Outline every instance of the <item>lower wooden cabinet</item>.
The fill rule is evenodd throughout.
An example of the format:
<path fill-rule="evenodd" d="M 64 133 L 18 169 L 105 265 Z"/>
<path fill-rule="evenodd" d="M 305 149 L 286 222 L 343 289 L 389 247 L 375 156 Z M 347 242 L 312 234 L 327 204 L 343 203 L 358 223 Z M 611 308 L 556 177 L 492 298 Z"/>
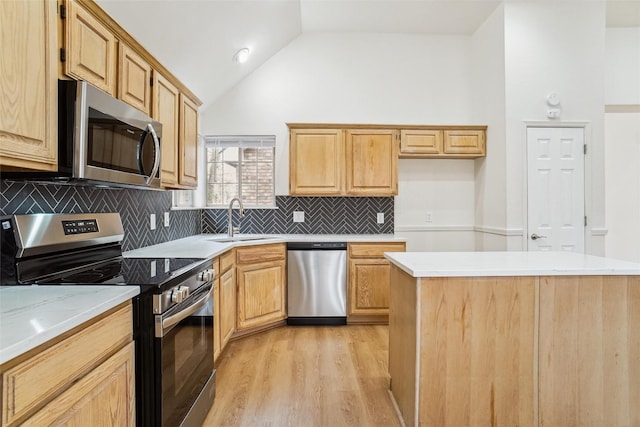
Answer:
<path fill-rule="evenodd" d="M 231 266 L 227 271 L 223 272 L 220 278 L 219 302 L 220 308 L 220 347 L 222 351 L 235 331 L 236 307 L 236 278 L 234 266 Z M 233 250 L 230 255 L 233 256 Z M 223 263 L 223 259 L 221 259 L 221 264 Z M 227 255 L 226 253 L 223 257 Z"/>
<path fill-rule="evenodd" d="M 240 332 L 262 327 L 286 319 L 286 244 L 271 244 L 251 247 L 237 248 L 237 279 L 238 283 L 237 292 L 237 330 Z"/>
<path fill-rule="evenodd" d="M 135 409 L 133 322 L 132 307 L 129 303 L 98 319 L 86 323 L 76 328 L 76 332 L 65 338 L 52 343 L 46 349 L 36 349 L 16 360 L 7 362 L 2 369 L 2 425 L 8 427 L 16 425 L 101 425 L 108 419 L 110 425 L 133 426 L 135 422 Z"/>
<path fill-rule="evenodd" d="M 213 349 L 214 365 L 220 355 L 222 350 L 221 342 L 220 325 L 220 265 L 219 258 L 215 258 L 213 261 L 214 275 L 213 294 L 214 334 Z"/>
<path fill-rule="evenodd" d="M 389 243 L 349 243 L 348 248 L 348 321 L 369 320 L 388 321 L 389 309 L 390 277 L 391 265 L 384 257 L 384 252 L 405 252 L 405 242 L 391 242 Z"/>

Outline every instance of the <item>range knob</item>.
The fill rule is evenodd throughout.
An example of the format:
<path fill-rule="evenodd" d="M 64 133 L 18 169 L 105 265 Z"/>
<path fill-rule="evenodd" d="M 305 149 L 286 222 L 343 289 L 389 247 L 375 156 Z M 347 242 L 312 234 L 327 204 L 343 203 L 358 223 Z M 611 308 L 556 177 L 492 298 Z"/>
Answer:
<path fill-rule="evenodd" d="M 178 287 L 174 288 L 171 294 L 171 301 L 175 303 L 180 303 L 189 296 L 189 288 L 186 286 L 176 286 Z"/>
<path fill-rule="evenodd" d="M 214 274 L 214 270 L 212 269 L 208 269 L 199 273 L 198 278 L 199 281 L 208 282 L 212 280 L 213 280 Z"/>

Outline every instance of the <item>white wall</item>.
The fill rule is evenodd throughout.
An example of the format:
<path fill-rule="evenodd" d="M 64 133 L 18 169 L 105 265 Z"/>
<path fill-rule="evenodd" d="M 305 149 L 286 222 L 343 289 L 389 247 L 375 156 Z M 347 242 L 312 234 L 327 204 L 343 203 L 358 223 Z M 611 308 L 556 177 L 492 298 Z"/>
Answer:
<path fill-rule="evenodd" d="M 557 92 L 561 98 L 561 117 L 558 121 L 588 121 L 587 140 L 590 146 L 586 162 L 586 210 L 590 223 L 587 231 L 586 252 L 601 255 L 604 251 L 604 239 L 591 233 L 592 228 L 599 229 L 604 228 L 604 88 L 605 2 L 505 2 L 505 21 L 506 155 L 507 227 L 511 229 L 526 228 L 526 213 L 525 120 L 552 122 L 546 118 L 547 106 L 545 100 L 548 93 Z M 508 249 L 521 250 L 526 248 L 524 239 L 518 239 L 511 242 Z"/>
<path fill-rule="evenodd" d="M 276 195 L 288 194 L 288 140 L 286 122 L 336 123 L 425 124 L 470 124 L 471 78 L 470 38 L 465 36 L 444 36 L 385 34 L 308 33 L 300 36 L 201 114 L 201 131 L 205 134 L 276 134 Z M 474 163 L 470 160 L 449 161 L 401 160 L 399 170 L 399 194 L 396 198 L 396 227 L 472 225 L 474 208 Z M 429 230 L 420 230 L 411 237 L 420 248 L 429 244 Z M 467 231 L 458 246 L 466 250 L 473 250 L 473 231 Z M 433 212 L 433 223 L 428 225 L 424 219 L 427 208 Z M 458 241 L 458 233 L 450 239 Z"/>
<path fill-rule="evenodd" d="M 488 124 L 487 139 L 487 157 L 475 161 L 475 214 L 474 223 L 477 227 L 475 239 L 476 250 L 505 250 L 507 245 L 506 236 L 506 162 L 505 87 L 504 10 L 501 5 L 494 12 L 472 36 L 472 61 L 473 65 L 472 82 L 472 113 L 474 122 Z"/>
<path fill-rule="evenodd" d="M 640 27 L 630 27 L 628 28 L 607 28 L 606 32 L 605 91 L 605 101 L 607 105 L 628 104 L 640 105 Z"/>
<path fill-rule="evenodd" d="M 606 221 L 608 232 L 606 239 L 606 256 L 632 261 L 640 262 L 640 112 L 638 113 L 606 114 L 606 187 L 606 204 L 607 208 Z"/>

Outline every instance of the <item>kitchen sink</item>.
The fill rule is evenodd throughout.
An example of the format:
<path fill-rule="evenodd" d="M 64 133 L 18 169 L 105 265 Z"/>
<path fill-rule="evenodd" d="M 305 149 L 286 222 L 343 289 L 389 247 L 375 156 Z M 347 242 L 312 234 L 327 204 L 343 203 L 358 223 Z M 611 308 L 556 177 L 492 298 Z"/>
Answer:
<path fill-rule="evenodd" d="M 267 236 L 256 235 L 246 234 L 239 234 L 232 237 L 226 235 L 222 235 L 219 237 L 212 238 L 207 240 L 222 243 L 228 242 L 247 241 L 255 241 L 269 239 L 273 237 Z"/>

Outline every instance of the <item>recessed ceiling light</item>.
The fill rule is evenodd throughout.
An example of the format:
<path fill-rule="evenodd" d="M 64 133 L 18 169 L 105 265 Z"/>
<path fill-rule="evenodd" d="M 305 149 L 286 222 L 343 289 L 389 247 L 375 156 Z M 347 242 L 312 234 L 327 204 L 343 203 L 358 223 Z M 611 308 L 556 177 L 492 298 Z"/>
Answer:
<path fill-rule="evenodd" d="M 249 48 L 243 48 L 239 50 L 238 50 L 233 57 L 233 60 L 237 63 L 245 63 L 248 59 L 250 52 Z"/>

